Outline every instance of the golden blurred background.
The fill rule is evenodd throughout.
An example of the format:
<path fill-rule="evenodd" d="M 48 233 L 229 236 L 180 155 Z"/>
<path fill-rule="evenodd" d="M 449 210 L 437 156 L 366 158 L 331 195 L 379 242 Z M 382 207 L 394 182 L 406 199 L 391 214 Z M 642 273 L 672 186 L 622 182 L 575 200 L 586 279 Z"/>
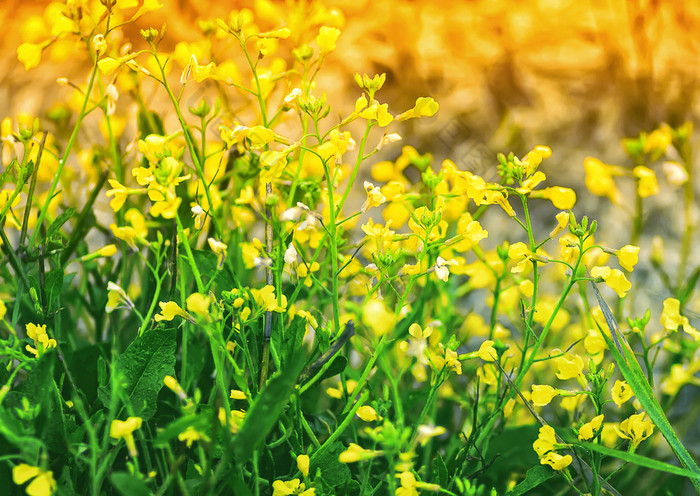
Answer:
<path fill-rule="evenodd" d="M 387 73 L 387 82 L 379 97 L 396 114 L 412 106 L 418 96 L 433 96 L 441 105 L 435 118 L 410 121 L 411 128 L 400 130 L 405 143 L 435 154 L 437 158 L 449 157 L 464 168 L 500 151 L 523 154 L 537 144 L 551 145 L 555 154 L 548 167 L 566 185 L 582 184 L 582 157 L 590 154 L 612 163 L 625 160 L 619 139 L 656 127 L 663 121 L 674 126 L 695 118 L 699 111 L 697 99 L 700 3 L 689 2 L 630 0 L 588 1 L 542 0 L 531 2 L 484 0 L 452 2 L 405 1 L 327 0 L 322 6 L 341 12 L 342 34 L 318 85 L 329 93 L 329 102 L 352 102 L 359 94 L 352 73 Z M 1 3 L 0 22 L 7 32 L 0 41 L 3 55 L 0 61 L 0 104 L 3 116 L 26 112 L 38 115 L 55 99 L 56 77 L 87 73 L 86 60 L 43 61 L 39 67 L 26 71 L 16 59 L 16 48 L 40 19 L 48 2 L 11 0 Z M 247 7 L 254 10 L 269 0 L 222 2 L 192 2 L 163 0 L 164 8 L 139 19 L 137 27 L 168 25 L 167 42 L 171 48 L 179 41 L 194 41 L 201 37 L 195 21 L 225 16 L 233 9 Z M 311 11 L 317 2 L 307 2 Z"/>

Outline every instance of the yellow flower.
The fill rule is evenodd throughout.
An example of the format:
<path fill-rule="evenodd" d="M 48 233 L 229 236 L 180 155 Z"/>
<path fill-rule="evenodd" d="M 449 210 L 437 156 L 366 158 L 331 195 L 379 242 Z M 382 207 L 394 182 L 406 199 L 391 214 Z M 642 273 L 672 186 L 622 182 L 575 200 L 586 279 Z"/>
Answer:
<path fill-rule="evenodd" d="M 142 5 L 135 14 L 131 18 L 132 21 L 145 14 L 146 13 L 157 10 L 164 6 L 157 0 L 144 0 Z"/>
<path fill-rule="evenodd" d="M 467 212 L 463 212 L 460 216 L 457 223 L 457 234 L 462 238 L 452 246 L 455 250 L 462 251 L 467 251 L 484 239 L 488 238 L 488 231 L 484 230 L 479 222 L 473 219 L 471 215 Z"/>
<path fill-rule="evenodd" d="M 558 224 L 550 233 L 548 237 L 553 238 L 556 236 L 568 226 L 569 222 L 569 213 L 563 211 L 556 215 L 557 222 L 558 220 Z"/>
<path fill-rule="evenodd" d="M 56 483 L 53 477 L 52 471 L 47 471 L 41 468 L 32 466 L 23 463 L 13 467 L 13 482 L 19 486 L 30 480 L 32 480 L 25 489 L 27 496 L 50 496 L 56 490 Z"/>
<path fill-rule="evenodd" d="M 533 444 L 533 448 L 537 453 L 541 464 L 547 464 L 556 470 L 561 470 L 568 466 L 572 462 L 572 458 L 569 454 L 563 456 L 555 452 L 558 446 L 554 429 L 550 425 L 545 425 L 540 428 L 538 438 Z"/>
<path fill-rule="evenodd" d="M 585 184 L 588 190 L 595 195 L 609 197 L 612 202 L 616 204 L 620 202 L 621 194 L 615 184 L 612 173 L 614 167 L 608 165 L 593 157 L 588 157 L 584 160 L 585 176 Z"/>
<path fill-rule="evenodd" d="M 49 338 L 45 325 L 38 326 L 32 323 L 28 323 L 25 327 L 27 336 L 34 341 L 34 348 L 28 345 L 24 348 L 36 357 L 41 356 L 46 351 L 57 346 L 57 343 L 55 339 Z"/>
<path fill-rule="evenodd" d="M 618 258 L 618 261 L 623 268 L 629 272 L 633 271 L 634 267 L 638 262 L 638 256 L 640 249 L 638 246 L 626 245 L 615 253 Z"/>
<path fill-rule="evenodd" d="M 559 379 L 564 380 L 574 378 L 581 374 L 584 366 L 583 359 L 579 356 L 569 352 L 566 352 L 563 356 L 557 357 L 554 361 L 558 368 L 558 370 L 556 374 Z"/>
<path fill-rule="evenodd" d="M 592 439 L 597 432 L 601 427 L 604 415 L 600 414 L 587 423 L 580 427 L 579 432 L 578 439 L 581 441 Z"/>
<path fill-rule="evenodd" d="M 553 451 L 552 451 L 540 459 L 540 464 L 547 464 L 551 466 L 554 470 L 561 470 L 565 468 L 571 464 L 573 460 L 571 455 L 561 455 Z"/>
<path fill-rule="evenodd" d="M 42 52 L 48 43 L 44 42 L 45 43 L 22 43 L 17 49 L 17 56 L 19 61 L 24 64 L 26 71 L 38 65 L 40 61 Z"/>
<path fill-rule="evenodd" d="M 383 453 L 381 451 L 377 451 L 365 449 L 358 445 L 354 443 L 350 443 L 347 449 L 339 454 L 339 461 L 342 463 L 352 463 L 376 457 L 381 455 Z"/>
<path fill-rule="evenodd" d="M 644 166 L 638 166 L 634 168 L 633 173 L 634 177 L 638 180 L 638 193 L 641 198 L 647 198 L 655 195 L 659 193 L 659 188 L 655 172 L 652 170 Z"/>
<path fill-rule="evenodd" d="M 561 210 L 568 210 L 573 208 L 576 202 L 576 194 L 572 189 L 563 187 L 555 186 L 536 191 L 530 195 L 534 198 L 542 198 L 549 199 L 555 207 Z"/>
<path fill-rule="evenodd" d="M 268 311 L 281 313 L 285 311 L 287 306 L 287 299 L 285 295 L 281 295 L 279 304 L 276 297 L 274 285 L 266 285 L 263 289 L 259 290 L 255 289 L 251 289 L 252 294 L 258 307 L 263 311 Z"/>
<path fill-rule="evenodd" d="M 364 188 L 367 194 L 367 198 L 363 204 L 361 208 L 361 212 L 366 212 L 370 208 L 378 206 L 384 203 L 386 200 L 385 196 L 381 193 L 381 188 L 375 186 L 371 183 L 365 180 L 364 184 Z"/>
<path fill-rule="evenodd" d="M 361 419 L 366 422 L 376 421 L 377 420 L 381 420 L 381 417 L 377 413 L 373 407 L 367 405 L 363 405 L 357 410 L 356 415 Z"/>
<path fill-rule="evenodd" d="M 132 191 L 131 189 L 126 187 L 122 185 L 116 180 L 109 179 L 108 181 L 112 188 L 106 192 L 106 196 L 110 197 L 114 197 L 110 202 L 110 207 L 116 212 L 120 210 L 124 204 L 128 196 Z"/>
<path fill-rule="evenodd" d="M 419 97 L 416 102 L 413 108 L 403 113 L 396 117 L 396 121 L 403 121 L 411 118 L 430 117 L 434 115 L 439 109 L 439 104 L 429 97 Z"/>
<path fill-rule="evenodd" d="M 533 282 L 528 279 L 524 280 L 519 283 L 519 289 L 521 293 L 521 294 L 527 298 L 532 298 L 532 297 L 534 293 L 534 286 Z"/>
<path fill-rule="evenodd" d="M 445 428 L 441 426 L 424 425 L 420 425 L 417 430 L 416 442 L 423 446 L 425 446 L 429 440 L 435 437 L 443 435 L 447 432 Z"/>
<path fill-rule="evenodd" d="M 249 145 L 251 149 L 258 149 L 262 148 L 270 143 L 274 140 L 275 136 L 275 132 L 270 129 L 266 128 L 262 126 L 254 126 L 246 131 L 246 136 Z"/>
<path fill-rule="evenodd" d="M 370 120 L 376 120 L 380 127 L 386 127 L 395 119 L 388 111 L 388 104 L 379 104 L 375 99 L 368 108 L 359 113 L 360 117 Z"/>
<path fill-rule="evenodd" d="M 209 441 L 208 436 L 194 428 L 191 424 L 186 430 L 178 434 L 178 440 L 186 442 L 186 446 L 190 448 L 194 441 L 204 440 L 205 441 Z"/>
<path fill-rule="evenodd" d="M 642 413 L 632 415 L 627 419 L 620 423 L 619 429 L 616 429 L 618 436 L 622 438 L 631 440 L 632 445 L 635 449 L 643 440 L 647 438 L 653 433 L 654 425 L 651 419 L 647 418 L 646 413 L 642 412 Z"/>
<path fill-rule="evenodd" d="M 98 61 L 98 68 L 103 74 L 108 76 L 118 69 L 119 67 L 133 59 L 138 55 L 133 53 L 128 55 L 115 59 L 111 57 L 104 57 Z"/>
<path fill-rule="evenodd" d="M 549 452 L 555 449 L 555 444 L 557 443 L 554 429 L 548 425 L 544 425 L 539 429 L 539 433 L 538 438 L 533 444 L 533 448 L 536 452 L 540 458 Z"/>
<path fill-rule="evenodd" d="M 315 496 L 315 488 L 305 489 L 305 485 L 298 479 L 294 479 L 291 481 L 285 481 L 277 480 L 273 482 L 273 496 L 285 496 L 290 495 L 311 496 Z"/>
<path fill-rule="evenodd" d="M 680 301 L 674 298 L 667 298 L 663 303 L 663 310 L 660 318 L 660 322 L 666 331 L 675 331 L 680 327 L 682 327 L 683 331 L 693 336 L 695 340 L 700 339 L 700 332 L 691 326 L 687 317 L 680 315 Z"/>
<path fill-rule="evenodd" d="M 527 176 L 533 175 L 539 166 L 543 159 L 549 158 L 552 154 L 552 151 L 550 147 L 545 145 L 537 145 L 534 149 L 529 152 L 521 161 L 522 164 L 526 166 L 525 171 Z"/>
<path fill-rule="evenodd" d="M 142 424 L 142 419 L 139 417 L 128 417 L 127 420 L 123 421 L 116 419 L 112 421 L 110 428 L 110 437 L 117 439 L 125 439 L 129 453 L 132 458 L 136 457 L 138 453 L 135 444 L 133 436 L 133 432 L 141 428 Z"/>
<path fill-rule="evenodd" d="M 446 348 L 444 351 L 444 356 L 437 355 L 433 357 L 433 365 L 438 372 L 444 368 L 448 370 L 448 371 L 452 371 L 459 375 L 463 374 L 462 373 L 462 366 L 459 360 L 459 356 L 456 351 Z M 442 344 L 439 345 L 442 347 Z"/>
<path fill-rule="evenodd" d="M 180 399 L 184 401 L 187 399 L 187 395 L 177 380 L 173 377 L 167 374 L 164 379 L 164 385 L 176 394 Z"/>
<path fill-rule="evenodd" d="M 268 183 L 272 182 L 281 176 L 287 164 L 287 155 L 292 150 L 278 151 L 269 150 L 263 152 L 260 156 L 259 162 L 262 169 L 260 173 L 260 181 L 264 183 Z"/>
<path fill-rule="evenodd" d="M 117 253 L 117 249 L 115 244 L 109 244 L 96 251 L 97 254 L 102 257 L 110 257 Z"/>
<path fill-rule="evenodd" d="M 362 321 L 368 328 L 372 330 L 375 335 L 380 336 L 385 334 L 393 329 L 396 322 L 396 318 L 393 312 L 389 311 L 383 301 L 376 299 L 371 299 L 364 305 L 362 315 Z"/>
<path fill-rule="evenodd" d="M 110 313 L 124 304 L 128 308 L 134 309 L 134 305 L 126 293 L 121 287 L 110 281 L 107 286 L 108 292 L 108 301 L 105 307 L 105 312 Z"/>
<path fill-rule="evenodd" d="M 208 243 L 213 252 L 217 255 L 217 269 L 220 270 L 222 269 L 227 255 L 227 245 L 213 238 L 208 238 Z"/>
<path fill-rule="evenodd" d="M 631 288 L 631 284 L 620 270 L 611 268 L 607 266 L 595 267 L 591 270 L 591 274 L 594 278 L 601 277 L 609 287 L 615 291 L 621 299 L 622 299 Z"/>
<path fill-rule="evenodd" d="M 545 173 L 538 171 L 532 175 L 521 181 L 521 186 L 515 190 L 522 194 L 527 194 L 531 193 L 534 188 L 546 179 Z"/>
<path fill-rule="evenodd" d="M 105 53 L 107 49 L 107 44 L 103 34 L 98 34 L 92 37 L 92 44 L 95 51 L 98 57 Z"/>
<path fill-rule="evenodd" d="M 308 455 L 303 454 L 297 456 L 297 467 L 305 478 L 308 476 L 310 463 L 310 459 Z"/>
<path fill-rule="evenodd" d="M 316 38 L 316 41 L 320 49 L 321 55 L 324 56 L 328 53 L 336 49 L 336 43 L 338 38 L 341 33 L 339 29 L 333 27 L 323 26 L 319 29 L 319 33 Z"/>
<path fill-rule="evenodd" d="M 154 316 L 157 323 L 164 320 L 171 321 L 177 316 L 179 316 L 187 320 L 192 323 L 196 323 L 195 319 L 181 308 L 178 304 L 172 301 L 166 302 L 158 302 L 161 309 L 161 313 Z"/>
<path fill-rule="evenodd" d="M 519 273 L 524 271 L 527 265 L 527 262 L 532 259 L 532 254 L 526 245 L 522 242 L 518 242 L 509 246 L 508 253 L 509 258 L 517 263 L 510 271 L 514 273 Z"/>
<path fill-rule="evenodd" d="M 621 407 L 623 403 L 629 400 L 633 396 L 633 392 L 631 387 L 624 381 L 616 380 L 616 381 L 612 389 L 612 398 L 615 404 L 619 407 Z"/>
<path fill-rule="evenodd" d="M 242 400 L 246 399 L 246 395 L 244 391 L 232 389 L 230 392 L 230 399 Z"/>
<path fill-rule="evenodd" d="M 489 340 L 485 340 L 481 345 L 478 351 L 477 350 L 477 355 L 483 360 L 489 362 L 495 361 L 498 357 L 498 354 L 496 350 L 493 345 L 495 341 Z"/>
<path fill-rule="evenodd" d="M 532 385 L 532 392 L 531 397 L 532 401 L 535 406 L 544 406 L 550 403 L 554 397 L 559 395 L 559 391 L 548 385 Z"/>
<path fill-rule="evenodd" d="M 235 434 L 239 431 L 242 424 L 245 418 L 245 412 L 241 410 L 231 410 L 230 415 L 227 420 L 226 411 L 223 407 L 220 407 L 218 411 L 218 418 L 222 426 L 228 425 L 231 433 Z"/>
<path fill-rule="evenodd" d="M 590 329 L 587 334 L 584 340 L 584 346 L 587 352 L 591 355 L 597 355 L 602 360 L 602 354 L 598 355 L 600 352 L 604 351 L 607 347 L 605 340 L 599 330 L 595 329 Z M 600 362 L 596 360 L 596 364 Z"/>
<path fill-rule="evenodd" d="M 196 292 L 189 295 L 186 300 L 186 306 L 189 312 L 191 312 L 207 320 L 210 320 L 210 315 L 209 308 L 212 302 L 212 298 L 210 295 L 206 295 Z"/>
<path fill-rule="evenodd" d="M 643 150 L 646 153 L 660 154 L 665 153 L 667 148 L 672 142 L 672 136 L 671 129 L 665 124 L 659 128 L 644 136 Z"/>

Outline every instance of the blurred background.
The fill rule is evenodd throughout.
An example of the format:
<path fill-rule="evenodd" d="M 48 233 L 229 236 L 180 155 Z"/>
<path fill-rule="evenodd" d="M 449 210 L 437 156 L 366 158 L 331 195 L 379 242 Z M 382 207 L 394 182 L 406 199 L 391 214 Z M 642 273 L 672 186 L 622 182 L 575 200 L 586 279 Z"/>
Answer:
<path fill-rule="evenodd" d="M 585 194 L 583 159 L 589 155 L 611 164 L 632 165 L 620 144 L 622 138 L 653 130 L 665 121 L 675 128 L 686 120 L 695 121 L 698 111 L 700 3 L 653 0 L 619 0 L 597 1 L 542 0 L 530 2 L 491 0 L 440 2 L 396 0 L 329 0 L 321 2 L 306 2 L 310 13 L 322 12 L 341 28 L 342 36 L 319 76 L 318 87 L 326 91 L 334 110 L 348 114 L 359 92 L 352 73 L 387 73 L 387 81 L 379 96 L 394 115 L 412 107 L 417 97 L 432 96 L 440 103 L 440 112 L 430 119 L 412 119 L 396 130 L 405 138 L 401 144 L 434 154 L 437 163 L 449 156 L 459 167 L 495 179 L 495 153 L 512 151 L 521 156 L 538 144 L 549 144 L 555 154 L 541 166 L 553 183 L 574 188 L 579 194 L 579 210 L 607 220 L 602 224 L 611 233 L 629 232 L 630 217 L 611 207 L 609 200 Z M 45 40 L 46 2 L 27 0 L 2 1 L 0 23 L 6 32 L 0 39 L 0 118 L 24 112 L 40 116 L 56 99 L 58 74 L 83 82 L 89 72 L 87 53 L 56 43 L 37 68 L 26 71 L 16 58 L 16 48 L 20 42 Z M 232 9 L 249 8 L 256 13 L 266 11 L 269 0 L 220 2 L 163 0 L 164 8 L 141 18 L 131 32 L 135 49 L 139 42 L 138 27 L 169 25 L 164 49 L 173 49 L 181 41 L 195 43 L 203 37 L 196 21 L 227 16 Z M 649 220 L 665 230 L 679 232 L 681 219 L 669 218 L 669 210 L 682 198 L 679 190 L 665 197 L 663 193 L 649 203 Z M 397 158 L 401 145 L 384 152 L 387 159 Z M 275 18 L 268 18 L 263 28 L 279 28 Z M 291 2 L 274 2 L 283 8 Z"/>
<path fill-rule="evenodd" d="M 499 151 L 527 152 L 535 143 L 548 143 L 554 150 L 580 147 L 606 160 L 622 158 L 618 139 L 655 127 L 663 121 L 675 126 L 697 114 L 697 98 L 700 3 L 653 0 L 611 0 L 602 2 L 555 0 L 523 2 L 493 0 L 449 2 L 401 1 L 331 0 L 322 3 L 343 13 L 344 25 L 336 53 L 328 59 L 324 82 L 332 78 L 339 95 L 355 100 L 357 92 L 352 73 L 387 73 L 387 83 L 381 95 L 395 113 L 410 107 L 418 96 L 432 96 L 442 105 L 437 117 L 428 121 L 416 121 L 410 133 L 417 148 L 444 150 L 468 142 L 483 143 Z M 0 42 L 3 56 L 0 62 L 0 104 L 4 115 L 40 111 L 44 98 L 51 99 L 57 71 L 44 63 L 26 73 L 14 54 L 20 41 L 29 41 L 48 1 L 6 0 L 1 3 L 0 22 L 6 31 Z M 259 2 L 192 2 L 164 0 L 164 8 L 139 20 L 142 27 L 168 22 L 168 43 L 197 40 L 201 33 L 192 27 L 196 20 L 226 16 L 231 9 L 256 6 Z M 75 71 L 86 59 L 71 59 L 69 50 L 61 64 L 65 72 Z"/>

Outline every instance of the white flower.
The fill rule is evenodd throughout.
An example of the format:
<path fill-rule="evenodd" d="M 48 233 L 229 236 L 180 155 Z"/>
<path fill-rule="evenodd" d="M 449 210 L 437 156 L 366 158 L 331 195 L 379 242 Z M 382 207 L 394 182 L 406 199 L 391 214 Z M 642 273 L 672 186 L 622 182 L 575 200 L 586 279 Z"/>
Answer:
<path fill-rule="evenodd" d="M 688 174 L 686 170 L 680 163 L 672 161 L 668 161 L 663 163 L 663 169 L 668 181 L 673 185 L 678 186 L 684 185 L 688 180 Z"/>
<path fill-rule="evenodd" d="M 286 264 L 292 264 L 297 262 L 297 252 L 293 244 L 294 243 L 290 243 L 284 255 L 284 260 Z"/>
<path fill-rule="evenodd" d="M 284 99 L 284 103 L 288 105 L 295 101 L 298 97 L 302 95 L 302 91 L 298 88 L 294 88 Z"/>
<path fill-rule="evenodd" d="M 457 260 L 451 259 L 448 261 L 444 260 L 443 258 L 438 256 L 434 269 L 437 276 L 440 280 L 444 281 L 448 281 L 449 272 L 448 265 L 457 265 Z"/>
<path fill-rule="evenodd" d="M 392 134 L 384 135 L 382 138 L 376 148 L 377 150 L 381 150 L 381 148 L 388 144 L 400 141 L 402 138 L 399 134 L 395 133 L 390 133 Z"/>
<path fill-rule="evenodd" d="M 283 211 L 280 216 L 280 221 L 284 222 L 291 221 L 295 222 L 298 221 L 303 211 L 300 207 L 293 207 Z"/>

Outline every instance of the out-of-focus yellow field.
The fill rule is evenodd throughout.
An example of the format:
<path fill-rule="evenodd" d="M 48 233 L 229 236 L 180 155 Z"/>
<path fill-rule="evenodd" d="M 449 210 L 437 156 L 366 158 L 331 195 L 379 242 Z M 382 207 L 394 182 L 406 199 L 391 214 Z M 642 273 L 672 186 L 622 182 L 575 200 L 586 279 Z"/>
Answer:
<path fill-rule="evenodd" d="M 442 104 L 438 118 L 418 128 L 419 145 L 447 154 L 435 140 L 435 134 L 458 118 L 462 140 L 477 139 L 495 148 L 525 151 L 534 142 L 601 150 L 602 155 L 620 154 L 617 138 L 651 128 L 665 120 L 674 125 L 697 115 L 700 3 L 664 1 L 626 1 L 592 2 L 543 0 L 538 2 L 482 1 L 448 2 L 364 1 L 366 0 L 325 2 L 326 8 L 338 7 L 344 26 L 336 54 L 328 61 L 324 81 L 335 77 L 333 87 L 350 101 L 357 97 L 352 72 L 387 73 L 389 84 L 384 96 L 393 108 L 409 107 L 418 96 L 429 94 Z M 0 21 L 7 32 L 0 41 L 3 55 L 0 64 L 0 106 L 8 116 L 21 111 L 37 113 L 54 93 L 56 67 L 45 63 L 27 73 L 16 60 L 15 51 L 21 41 L 34 41 L 46 2 L 3 1 Z M 195 21 L 225 15 L 233 8 L 253 7 L 262 2 L 165 2 L 165 8 L 138 21 L 139 27 L 158 26 L 167 17 L 169 34 L 165 42 L 174 47 L 179 40 L 195 41 L 199 36 Z M 87 59 L 84 54 L 60 45 L 48 54 L 69 74 L 79 74 Z M 131 32 L 135 44 L 140 43 L 137 32 Z M 267 19 L 272 27 L 276 19 Z"/>

